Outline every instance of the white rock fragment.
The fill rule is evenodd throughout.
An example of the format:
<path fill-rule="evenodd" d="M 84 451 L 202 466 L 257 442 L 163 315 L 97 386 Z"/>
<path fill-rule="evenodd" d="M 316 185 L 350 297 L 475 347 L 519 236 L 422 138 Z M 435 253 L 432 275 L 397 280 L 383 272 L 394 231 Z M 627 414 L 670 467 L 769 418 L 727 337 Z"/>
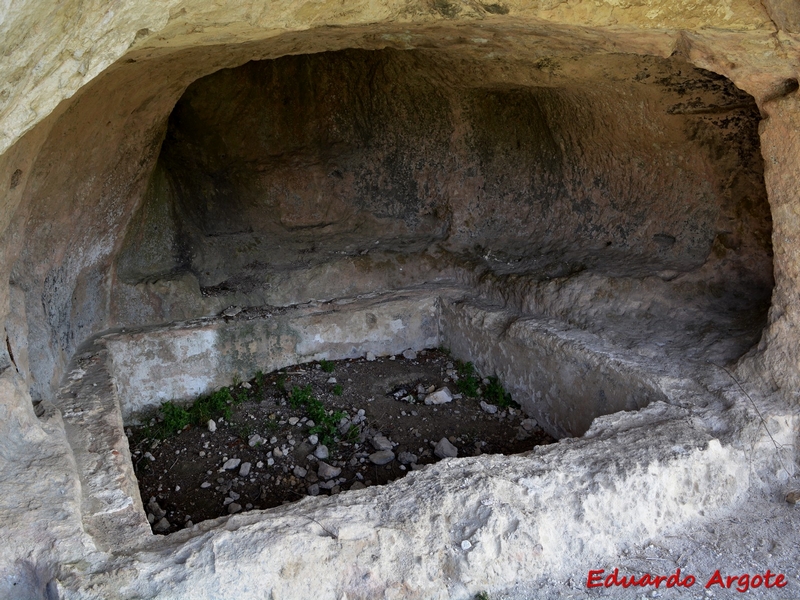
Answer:
<path fill-rule="evenodd" d="M 335 467 L 320 460 L 318 468 L 317 473 L 319 477 L 326 480 L 331 479 L 338 476 L 341 472 L 341 468 Z"/>
<path fill-rule="evenodd" d="M 217 430 L 217 426 L 216 422 L 212 419 L 209 419 L 209 420 L 207 424 L 208 431 L 213 433 Z"/>
<path fill-rule="evenodd" d="M 320 444 L 314 451 L 314 456 L 321 460 L 327 459 L 329 455 L 329 451 L 326 445 Z"/>
<path fill-rule="evenodd" d="M 409 452 L 400 452 L 398 456 L 398 460 L 401 464 L 405 465 L 417 462 L 418 458 L 417 456 Z"/>
<path fill-rule="evenodd" d="M 233 317 L 242 312 L 242 308 L 238 306 L 230 306 L 222 312 L 222 316 L 227 317 Z"/>
<path fill-rule="evenodd" d="M 521 426 L 527 431 L 532 431 L 538 427 L 538 425 L 534 419 L 525 419 L 521 421 Z"/>
<path fill-rule="evenodd" d="M 377 360 L 375 354 L 371 352 L 367 352 L 366 355 L 366 360 L 370 362 Z"/>
<path fill-rule="evenodd" d="M 248 440 L 248 445 L 251 447 L 255 447 L 256 445 L 263 444 L 264 442 L 263 438 L 258 434 L 253 434 Z"/>
<path fill-rule="evenodd" d="M 461 542 L 461 546 L 462 550 L 466 551 L 470 549 L 472 546 L 472 545 L 468 540 L 464 540 Z"/>
<path fill-rule="evenodd" d="M 222 470 L 230 470 L 234 469 L 240 465 L 242 459 L 236 458 L 231 458 L 226 461 L 222 466 Z"/>
<path fill-rule="evenodd" d="M 308 437 L 308 440 L 309 444 L 316 446 L 318 444 L 319 440 L 318 436 L 314 434 L 313 434 Z"/>
<path fill-rule="evenodd" d="M 244 462 L 243 464 L 242 462 L 239 472 L 239 476 L 241 477 L 245 477 L 249 475 L 251 468 L 251 463 L 249 462 Z"/>
<path fill-rule="evenodd" d="M 327 381 L 328 384 L 335 384 L 337 383 L 337 379 L 334 377 L 330 377 Z"/>
<path fill-rule="evenodd" d="M 305 478 L 307 474 L 307 469 L 304 468 L 298 465 L 294 467 L 293 472 L 294 476 L 300 478 Z"/>
<path fill-rule="evenodd" d="M 210 483 L 206 481 L 200 484 L 200 488 L 205 489 L 211 487 L 211 483 Z"/>
<path fill-rule="evenodd" d="M 493 414 L 497 413 L 498 409 L 499 408 L 495 405 L 490 404 L 482 400 L 480 403 L 480 406 L 483 411 L 489 414 Z"/>
<path fill-rule="evenodd" d="M 295 416 L 290 418 L 289 417 L 288 423 L 293 426 L 297 424 L 299 422 L 299 418 Z"/>
<path fill-rule="evenodd" d="M 427 405 L 438 405 L 442 404 L 449 403 L 454 399 L 450 391 L 447 387 L 444 387 L 428 395 L 425 399 L 424 403 Z"/>
<path fill-rule="evenodd" d="M 390 450 L 381 450 L 374 453 L 369 456 L 369 460 L 374 464 L 379 465 L 385 465 L 391 462 L 395 459 L 394 453 Z"/>
<path fill-rule="evenodd" d="M 417 357 L 417 352 L 410 348 L 409 348 L 402 353 L 403 357 L 408 360 L 415 360 Z"/>
<path fill-rule="evenodd" d="M 386 450 L 390 450 L 393 448 L 393 444 L 388 438 L 381 434 L 377 434 L 372 438 L 371 443 L 376 450 L 381 451 Z"/>
<path fill-rule="evenodd" d="M 170 522 L 165 518 L 161 518 L 157 524 L 153 528 L 154 531 L 159 533 L 167 531 L 170 527 Z"/>
<path fill-rule="evenodd" d="M 435 455 L 440 458 L 446 458 L 457 457 L 458 451 L 456 447 L 452 444 L 451 444 L 447 438 L 443 437 L 436 445 L 434 451 Z"/>

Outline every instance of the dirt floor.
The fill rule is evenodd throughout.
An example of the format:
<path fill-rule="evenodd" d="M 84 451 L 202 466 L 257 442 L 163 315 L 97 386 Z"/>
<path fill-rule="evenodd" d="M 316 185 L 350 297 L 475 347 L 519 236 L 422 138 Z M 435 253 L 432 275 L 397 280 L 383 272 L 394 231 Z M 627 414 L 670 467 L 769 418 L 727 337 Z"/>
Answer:
<path fill-rule="evenodd" d="M 263 509 L 298 500 L 307 495 L 334 494 L 397 480 L 412 470 L 454 454 L 468 456 L 490 453 L 516 454 L 555 441 L 519 410 L 494 379 L 484 379 L 440 350 L 425 350 L 397 356 L 314 363 L 290 367 L 231 386 L 227 400 L 230 418 L 218 417 L 209 425 L 205 413 L 175 407 L 163 408 L 142 426 L 127 428 L 134 464 L 146 510 L 155 533 L 169 533 L 203 520 L 252 509 Z M 441 405 L 430 402 L 447 398 L 446 387 L 454 399 Z M 181 417 L 195 421 L 184 426 Z"/>

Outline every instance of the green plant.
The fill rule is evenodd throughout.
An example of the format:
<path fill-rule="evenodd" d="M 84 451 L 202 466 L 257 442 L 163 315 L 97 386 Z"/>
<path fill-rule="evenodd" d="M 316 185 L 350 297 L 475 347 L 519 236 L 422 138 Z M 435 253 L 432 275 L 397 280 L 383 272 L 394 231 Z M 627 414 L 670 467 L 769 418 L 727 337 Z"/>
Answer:
<path fill-rule="evenodd" d="M 323 444 L 328 445 L 332 445 L 336 438 L 338 432 L 337 428 L 338 424 L 345 415 L 340 411 L 335 411 L 329 414 L 322 402 L 317 399 L 313 394 L 312 387 L 308 385 L 302 388 L 294 386 L 289 397 L 289 404 L 294 408 L 305 407 L 309 419 L 313 420 L 315 424 L 308 432 L 318 435 Z"/>
<path fill-rule="evenodd" d="M 332 361 L 324 360 L 325 359 L 321 360 L 320 361 L 321 368 L 324 372 L 329 373 L 333 372 L 335 368 L 335 364 Z"/>
<path fill-rule="evenodd" d="M 184 408 L 176 405 L 171 402 L 166 402 L 162 404 L 160 411 L 164 420 L 159 424 L 161 431 L 159 437 L 163 438 L 176 433 L 180 431 L 190 424 L 191 420 L 191 414 Z"/>
<path fill-rule="evenodd" d="M 227 420 L 231 418 L 231 410 L 230 405 L 235 402 L 229 388 L 224 387 L 209 395 L 200 397 L 189 409 L 193 423 L 200 425 L 213 418 L 223 417 Z"/>
<path fill-rule="evenodd" d="M 240 375 L 237 373 L 235 373 L 232 378 L 232 386 L 234 387 L 239 386 L 242 382 Z"/>
<path fill-rule="evenodd" d="M 341 396 L 343 393 L 343 386 L 340 384 L 335 384 L 333 388 L 333 394 L 337 396 Z"/>
<path fill-rule="evenodd" d="M 258 370 L 255 376 L 254 380 L 259 390 L 259 391 L 263 391 L 265 386 L 265 375 L 262 370 Z"/>
<path fill-rule="evenodd" d="M 287 393 L 286 385 L 287 377 L 285 373 L 281 373 L 277 376 L 275 384 L 277 388 L 282 395 Z"/>
<path fill-rule="evenodd" d="M 298 408 L 303 405 L 307 404 L 314 399 L 311 385 L 308 385 L 302 388 L 294 386 L 289 396 L 289 403 L 292 408 Z"/>
<path fill-rule="evenodd" d="M 502 408 L 515 407 L 515 408 L 519 406 L 516 402 L 513 401 L 511 396 L 504 388 L 496 376 L 489 377 L 489 383 L 486 387 L 484 394 L 486 401 Z"/>
<path fill-rule="evenodd" d="M 475 596 L 475 600 L 490 600 L 490 597 L 488 593 L 484 591 L 482 591 Z"/>
<path fill-rule="evenodd" d="M 246 442 L 247 442 L 252 435 L 255 431 L 254 427 L 251 423 L 245 422 L 237 425 L 236 432 L 239 438 Z"/>
<path fill-rule="evenodd" d="M 459 378 L 456 384 L 458 391 L 468 397 L 476 397 L 478 393 L 480 381 L 475 372 L 474 366 L 472 362 L 463 363 L 459 361 L 456 364 L 456 368 Z"/>

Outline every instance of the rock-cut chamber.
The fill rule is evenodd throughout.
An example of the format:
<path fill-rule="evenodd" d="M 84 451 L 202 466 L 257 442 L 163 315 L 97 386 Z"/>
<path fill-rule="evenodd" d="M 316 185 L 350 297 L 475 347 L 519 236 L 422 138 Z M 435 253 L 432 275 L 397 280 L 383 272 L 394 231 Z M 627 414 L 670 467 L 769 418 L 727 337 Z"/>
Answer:
<path fill-rule="evenodd" d="M 437 51 L 349 50 L 254 62 L 217 72 L 191 84 L 171 113 L 157 163 L 115 263 L 117 282 L 111 295 L 117 324 L 136 327 L 214 315 L 231 306 L 264 310 L 297 305 L 332 307 L 312 325 L 271 332 L 220 320 L 219 331 L 201 342 L 216 367 L 198 366 L 198 374 L 219 373 L 170 390 L 188 397 L 224 379 L 238 364 L 251 377 L 259 355 L 286 353 L 292 362 L 363 355 L 368 349 L 388 354 L 435 341 L 505 379 L 525 407 L 558 435 L 583 433 L 596 416 L 666 398 L 647 374 L 697 363 L 731 363 L 755 344 L 765 321 L 772 286 L 771 229 L 757 131 L 759 115 L 752 98 L 723 78 L 674 58 L 665 59 L 621 54 L 522 61 L 511 70 L 492 60 L 470 61 Z M 155 359 L 175 358 L 163 375 L 186 380 L 187 356 L 164 349 Z M 344 299 L 382 298 L 388 302 L 380 311 L 348 309 Z M 338 310 L 361 316 L 324 324 Z M 131 351 L 126 359 L 141 366 L 144 354 Z M 278 348 L 262 349 L 265 339 L 283 339 Z M 426 324 L 413 333 L 403 319 Z"/>

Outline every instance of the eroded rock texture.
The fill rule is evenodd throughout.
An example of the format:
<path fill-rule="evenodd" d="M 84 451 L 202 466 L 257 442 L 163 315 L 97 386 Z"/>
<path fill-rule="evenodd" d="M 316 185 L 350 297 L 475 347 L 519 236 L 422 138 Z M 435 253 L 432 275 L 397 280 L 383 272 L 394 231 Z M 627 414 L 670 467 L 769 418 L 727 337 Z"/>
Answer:
<path fill-rule="evenodd" d="M 219 72 L 192 84 L 173 110 L 154 175 L 117 261 L 119 320 L 136 324 L 143 303 L 154 307 L 149 319 L 158 323 L 172 315 L 157 312 L 167 281 L 188 291 L 181 314 L 190 315 L 203 301 L 198 292 L 250 305 L 292 303 L 488 273 L 524 275 L 539 281 L 590 273 L 612 278 L 657 276 L 668 280 L 705 266 L 701 285 L 684 283 L 686 303 L 698 303 L 712 289 L 719 307 L 765 311 L 771 287 L 770 221 L 756 131 L 758 115 L 753 99 L 726 80 L 676 59 L 641 58 L 632 55 L 559 57 L 518 65 L 511 82 L 499 63 L 463 60 L 447 52 L 382 50 L 327 53 L 256 62 Z"/>
<path fill-rule="evenodd" d="M 790 1 L 528 2 L 248 3 L 173 0 L 159 5 L 15 2 L 1 15 L 0 164 L 0 313 L 5 339 L 0 348 L 0 595 L 43 597 L 196 597 L 198 589 L 215 595 L 308 597 L 311 581 L 333 597 L 470 597 L 482 590 L 504 591 L 519 582 L 582 580 L 586 563 L 608 565 L 622 549 L 642 547 L 668 530 L 711 521 L 733 506 L 756 506 L 752 514 L 766 514 L 794 478 L 800 377 L 800 218 L 798 214 L 798 11 Z M 534 456 L 447 463 L 408 480 L 427 494 L 422 505 L 404 485 L 304 505 L 300 526 L 291 510 L 236 516 L 161 540 L 149 536 L 128 469 L 118 392 L 91 340 L 109 329 L 121 341 L 184 330 L 179 321 L 217 315 L 230 304 L 256 311 L 303 303 L 315 316 L 360 296 L 401 299 L 407 289 L 431 299 L 446 286 L 454 293 L 453 321 L 466 333 L 455 349 L 514 380 L 530 409 L 550 404 L 586 436 Z M 565 383 L 583 377 L 581 389 L 628 372 L 657 400 L 639 414 L 578 415 L 543 378 Z M 530 369 L 517 350 L 534 343 L 543 357 Z M 726 366 L 740 378 L 749 398 L 709 361 Z M 647 402 L 605 404 L 592 397 L 599 414 Z M 81 363 L 103 383 L 97 387 L 77 376 Z M 470 555 L 456 554 L 466 538 L 478 549 Z M 219 317 L 194 328 L 226 328 Z"/>

